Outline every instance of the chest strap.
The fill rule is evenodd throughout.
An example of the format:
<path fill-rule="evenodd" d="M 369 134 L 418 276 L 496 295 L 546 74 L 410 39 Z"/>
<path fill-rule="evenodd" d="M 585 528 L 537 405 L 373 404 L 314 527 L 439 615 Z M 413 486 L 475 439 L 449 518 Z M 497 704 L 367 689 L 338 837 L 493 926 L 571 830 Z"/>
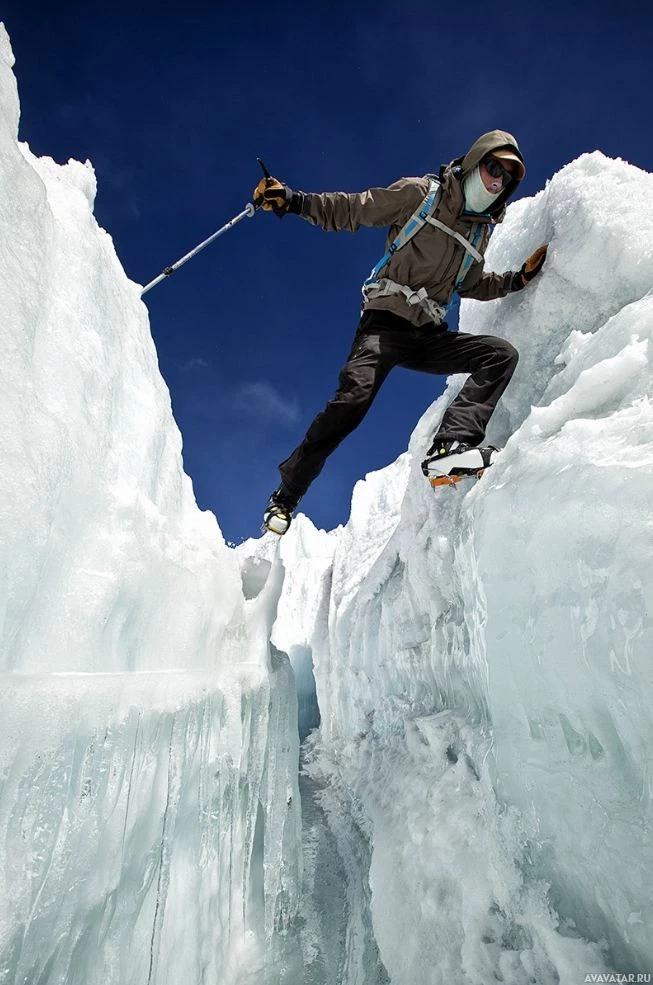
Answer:
<path fill-rule="evenodd" d="M 483 259 L 481 255 L 475 248 L 474 242 L 478 242 L 479 237 L 475 239 L 474 234 L 470 235 L 471 242 L 460 233 L 450 228 L 439 220 L 429 216 L 424 220 L 456 240 L 473 259 L 479 262 Z M 481 224 L 477 224 L 479 229 Z"/>
<path fill-rule="evenodd" d="M 483 231 L 483 223 L 476 223 L 471 226 L 469 237 L 469 241 L 464 240 L 464 244 L 466 249 L 466 253 L 463 257 L 455 282 L 454 290 L 458 291 L 462 285 L 469 270 L 474 260 L 482 261 L 483 257 L 477 252 L 476 248 L 480 242 Z"/>

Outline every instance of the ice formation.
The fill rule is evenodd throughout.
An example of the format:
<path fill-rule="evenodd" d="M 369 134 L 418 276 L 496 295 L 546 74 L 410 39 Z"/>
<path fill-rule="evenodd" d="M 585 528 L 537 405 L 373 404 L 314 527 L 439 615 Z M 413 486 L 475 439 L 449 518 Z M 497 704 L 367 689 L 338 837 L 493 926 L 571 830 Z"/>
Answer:
<path fill-rule="evenodd" d="M 109 237 L 92 218 L 95 178 L 89 165 L 37 159 L 17 140 L 18 106 L 9 40 L 0 27 L 0 293 L 2 337 L 0 467 L 0 610 L 2 627 L 0 713 L 0 982 L 125 983 L 197 981 L 244 982 L 243 969 L 262 967 L 266 942 L 296 914 L 299 857 L 298 735 L 293 677 L 287 657 L 270 649 L 269 637 L 284 572 L 276 566 L 259 593 L 244 597 L 239 566 L 211 514 L 199 512 L 181 464 L 181 441 L 158 365 L 139 286 L 126 279 Z"/>
<path fill-rule="evenodd" d="M 507 336 L 521 352 L 520 366 L 493 420 L 490 439 L 506 448 L 483 480 L 433 494 L 418 472 L 421 451 L 460 380 L 420 420 L 404 456 L 356 485 L 348 525 L 325 534 L 301 516 L 282 542 L 268 537 L 229 549 L 213 516 L 197 510 L 140 295 L 93 216 L 94 176 L 90 165 L 38 159 L 17 141 L 18 103 L 10 42 L 0 26 L 0 301 L 2 312 L 0 587 L 2 686 L 0 697 L 0 983 L 82 984 L 400 985 L 565 985 L 653 973 L 651 878 L 651 488 L 653 449 L 649 341 L 653 328 L 653 176 L 596 152 L 569 164 L 535 197 L 512 204 L 487 253 L 490 268 L 514 270 L 539 243 L 551 243 L 544 274 L 523 293 L 494 303 L 463 302 L 461 329 Z"/>
<path fill-rule="evenodd" d="M 521 351 L 520 366 L 492 421 L 489 440 L 506 448 L 483 480 L 456 491 L 426 489 L 418 469 L 422 451 L 462 378 L 452 378 L 448 392 L 424 414 L 403 457 L 355 486 L 349 523 L 335 537 L 333 561 L 319 571 L 324 588 L 313 607 L 306 605 L 306 554 L 324 558 L 325 541 L 310 543 L 302 525 L 280 547 L 288 568 L 272 639 L 287 651 L 294 641 L 311 652 L 322 728 L 307 743 L 306 770 L 324 788 L 319 796 L 335 831 L 352 815 L 371 847 L 369 907 L 380 958 L 392 982 L 438 985 L 453 982 L 570 983 L 621 974 L 644 981 L 653 973 L 651 799 L 652 695 L 651 482 L 653 475 L 650 338 L 653 332 L 653 176 L 595 151 L 564 167 L 538 196 L 512 204 L 488 251 L 489 269 L 515 269 L 540 243 L 551 243 L 544 274 L 530 289 L 501 301 L 462 303 L 461 330 L 505 336 Z M 264 542 L 239 548 L 251 558 L 267 556 Z"/>

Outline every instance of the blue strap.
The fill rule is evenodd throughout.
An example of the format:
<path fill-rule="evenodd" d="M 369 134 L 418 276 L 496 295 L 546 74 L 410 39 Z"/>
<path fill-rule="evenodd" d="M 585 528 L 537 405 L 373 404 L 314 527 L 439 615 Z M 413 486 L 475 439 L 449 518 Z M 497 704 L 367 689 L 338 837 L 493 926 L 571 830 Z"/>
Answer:
<path fill-rule="evenodd" d="M 430 188 L 420 208 L 419 212 L 413 215 L 398 234 L 386 253 L 373 268 L 369 276 L 365 281 L 365 285 L 376 281 L 380 272 L 389 262 L 393 254 L 407 243 L 424 224 L 427 217 L 433 209 L 440 189 L 439 180 L 430 175 Z"/>

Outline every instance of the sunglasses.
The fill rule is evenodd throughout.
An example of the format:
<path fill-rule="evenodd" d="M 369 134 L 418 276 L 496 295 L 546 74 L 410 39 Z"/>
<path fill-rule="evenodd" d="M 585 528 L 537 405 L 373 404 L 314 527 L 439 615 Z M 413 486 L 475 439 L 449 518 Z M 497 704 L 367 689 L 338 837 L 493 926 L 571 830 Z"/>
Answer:
<path fill-rule="evenodd" d="M 503 166 L 497 158 L 489 157 L 482 162 L 490 176 L 496 178 L 501 178 L 504 187 L 514 178 L 513 174 Z"/>

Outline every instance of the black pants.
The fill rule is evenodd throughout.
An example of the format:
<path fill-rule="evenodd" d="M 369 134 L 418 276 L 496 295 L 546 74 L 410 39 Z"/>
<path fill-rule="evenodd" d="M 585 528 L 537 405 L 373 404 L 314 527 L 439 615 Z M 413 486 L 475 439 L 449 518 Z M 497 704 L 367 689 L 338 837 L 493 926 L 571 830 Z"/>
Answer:
<path fill-rule="evenodd" d="M 369 310 L 363 313 L 347 362 L 341 370 L 337 392 L 311 424 L 301 444 L 279 467 L 284 488 L 298 501 L 320 472 L 327 458 L 347 435 L 359 425 L 391 369 L 396 366 L 433 374 L 471 374 L 445 413 L 437 433 L 442 440 L 455 438 L 477 444 L 483 440 L 488 422 L 517 365 L 518 353 L 510 343 L 498 337 L 450 333 L 431 324 L 420 328 L 389 311 Z"/>

